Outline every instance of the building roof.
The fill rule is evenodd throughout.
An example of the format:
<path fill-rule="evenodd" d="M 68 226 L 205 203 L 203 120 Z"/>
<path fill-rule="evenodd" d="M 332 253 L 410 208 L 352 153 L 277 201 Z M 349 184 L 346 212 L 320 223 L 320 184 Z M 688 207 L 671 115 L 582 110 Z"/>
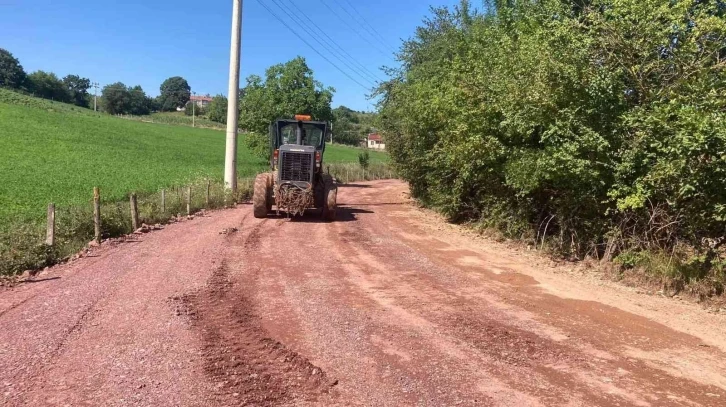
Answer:
<path fill-rule="evenodd" d="M 382 136 L 376 133 L 373 133 L 368 135 L 368 140 L 378 141 L 382 141 Z"/>
<path fill-rule="evenodd" d="M 192 95 L 190 98 L 191 101 L 204 101 L 211 102 L 213 98 L 209 96 L 198 96 Z"/>

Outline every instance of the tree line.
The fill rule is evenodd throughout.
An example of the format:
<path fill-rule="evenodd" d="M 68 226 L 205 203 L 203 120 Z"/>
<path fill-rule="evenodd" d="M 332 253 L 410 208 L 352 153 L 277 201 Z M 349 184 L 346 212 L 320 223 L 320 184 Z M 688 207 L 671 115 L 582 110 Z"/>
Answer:
<path fill-rule="evenodd" d="M 64 103 L 71 103 L 80 107 L 93 108 L 93 96 L 89 91 L 92 85 L 90 79 L 70 74 L 61 79 L 54 73 L 40 70 L 27 74 L 17 58 L 8 51 L 0 47 L 0 86 L 21 91 L 40 97 Z M 176 76 L 167 79 L 160 85 L 160 95 L 154 98 L 147 95 L 141 86 L 128 86 L 120 82 L 109 84 L 103 87 L 99 100 L 99 109 L 110 114 L 121 114 L 144 115 L 154 111 L 174 111 L 179 108 L 187 105 L 191 95 L 191 89 L 188 83 L 184 78 Z"/>
<path fill-rule="evenodd" d="M 27 74 L 18 60 L 7 50 L 0 48 L 0 87 L 4 87 L 28 92 L 44 98 L 66 103 L 71 103 L 83 107 L 89 107 L 88 89 L 92 86 L 90 80 L 76 75 L 67 75 L 61 79 L 54 73 L 41 70 Z"/>
<path fill-rule="evenodd" d="M 345 106 L 339 106 L 333 110 L 334 137 L 333 141 L 337 143 L 357 146 L 366 139 L 368 135 L 376 131 L 376 114 L 371 112 L 361 112 L 355 111 Z"/>
<path fill-rule="evenodd" d="M 278 118 L 291 118 L 297 114 L 310 115 L 314 120 L 331 122 L 333 126 L 334 142 L 357 145 L 362 141 L 369 130 L 373 128 L 373 114 L 360 113 L 343 106 L 333 109 L 332 102 L 335 89 L 325 85 L 314 77 L 314 73 L 303 57 L 297 57 L 289 61 L 271 66 L 265 71 L 264 76 L 254 75 L 247 76 L 245 86 L 240 89 L 239 126 L 250 134 L 244 140 L 252 150 L 263 156 L 269 153 L 269 125 Z M 226 123 L 227 99 L 223 96 L 216 96 L 205 111 L 210 120 Z"/>
<path fill-rule="evenodd" d="M 701 277 L 724 282 L 723 261 L 719 247 L 726 239 L 726 125 L 726 3 L 719 1 L 663 0 L 490 0 L 480 12 L 473 9 L 467 0 L 452 8 L 436 8 L 399 51 L 400 68 L 390 71 L 392 78 L 378 87 L 380 122 L 392 159 L 418 199 L 439 209 L 455 222 L 475 220 L 513 237 L 526 239 L 538 247 L 546 243 L 568 257 L 616 258 L 625 267 L 649 267 L 681 284 Z"/>
<path fill-rule="evenodd" d="M 247 78 L 245 86 L 240 89 L 240 127 L 257 135 L 257 145 L 268 145 L 260 140 L 266 136 L 269 124 L 277 118 L 290 117 L 296 114 L 309 114 L 317 120 L 333 122 L 335 131 L 334 141 L 357 146 L 373 128 L 374 114 L 354 111 L 344 106 L 332 109 L 331 104 L 335 89 L 325 86 L 314 78 L 313 72 L 301 56 L 284 63 L 277 64 L 267 69 L 264 76 L 252 75 Z M 158 111 L 173 111 L 183 107 L 186 114 L 204 116 L 213 121 L 226 124 L 228 102 L 226 96 L 216 95 L 207 106 L 194 106 L 190 103 L 191 89 L 186 79 L 177 76 L 166 79 L 160 86 L 160 95 L 154 98 L 147 95 L 141 86 L 129 86 L 121 82 L 106 85 L 102 88 L 99 100 L 99 109 L 110 114 L 146 115 Z M 75 75 L 68 75 L 61 79 L 52 72 L 38 71 L 27 75 L 18 60 L 8 50 L 0 49 L 0 86 L 27 92 L 44 98 L 88 108 L 93 106 L 93 96 L 89 93 L 91 80 Z"/>

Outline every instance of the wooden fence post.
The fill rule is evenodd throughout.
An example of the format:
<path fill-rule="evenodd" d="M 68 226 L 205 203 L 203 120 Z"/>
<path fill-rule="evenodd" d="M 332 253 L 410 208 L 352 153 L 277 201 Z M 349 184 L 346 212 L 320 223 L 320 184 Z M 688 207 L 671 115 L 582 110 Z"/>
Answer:
<path fill-rule="evenodd" d="M 206 208 L 209 208 L 210 206 L 210 195 L 211 181 L 209 180 L 207 180 L 206 197 Z"/>
<path fill-rule="evenodd" d="M 134 192 L 130 196 L 130 207 L 132 222 L 132 228 L 134 232 L 140 228 L 139 220 L 138 205 L 137 200 L 137 196 Z"/>
<path fill-rule="evenodd" d="M 55 228 L 55 206 L 53 203 L 49 203 L 47 211 L 47 227 L 46 246 L 54 246 Z"/>
<path fill-rule="evenodd" d="M 100 199 L 100 192 L 98 187 L 94 187 L 94 231 L 95 239 L 96 243 L 101 244 L 101 222 Z"/>
<path fill-rule="evenodd" d="M 161 206 L 162 214 L 165 214 L 166 212 L 166 196 L 165 191 L 163 188 L 161 191 Z"/>
<path fill-rule="evenodd" d="M 187 195 L 187 215 L 191 215 L 191 205 L 192 193 L 192 189 L 191 185 L 188 186 Z"/>

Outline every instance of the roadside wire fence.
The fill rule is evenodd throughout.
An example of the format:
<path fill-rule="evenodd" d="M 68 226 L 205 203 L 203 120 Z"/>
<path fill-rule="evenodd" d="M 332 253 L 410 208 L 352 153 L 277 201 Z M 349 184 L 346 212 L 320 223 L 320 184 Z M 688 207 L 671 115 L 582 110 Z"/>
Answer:
<path fill-rule="evenodd" d="M 237 194 L 233 196 L 225 187 L 224 182 L 202 179 L 183 185 L 177 185 L 149 193 L 130 193 L 125 200 L 104 201 L 102 189 L 89 190 L 88 205 L 67 206 L 48 204 L 46 219 L 25 220 L 12 222 L 0 230 L 0 275 L 16 275 L 28 270 L 37 270 L 67 260 L 90 244 L 98 244 L 103 240 L 128 235 L 145 225 L 153 227 L 195 215 L 203 210 L 211 210 L 229 207 L 236 203 L 250 201 L 254 188 L 254 176 L 239 178 Z M 359 164 L 333 163 L 325 167 L 341 184 L 365 180 L 373 180 L 395 178 L 395 173 L 387 164 L 381 163 L 372 164 L 364 170 Z"/>
<path fill-rule="evenodd" d="M 150 193 L 129 193 L 127 200 L 106 202 L 103 198 L 103 191 L 95 188 L 89 192 L 89 204 L 80 206 L 64 206 L 48 204 L 46 219 L 10 223 L 0 231 L 0 275 L 15 275 L 27 270 L 36 270 L 66 260 L 92 242 L 130 234 L 144 225 L 166 224 L 177 219 L 192 216 L 202 210 L 218 209 L 251 199 L 253 189 L 254 177 L 245 177 L 238 180 L 238 193 L 233 196 L 220 181 L 200 180 L 184 185 L 173 186 Z"/>

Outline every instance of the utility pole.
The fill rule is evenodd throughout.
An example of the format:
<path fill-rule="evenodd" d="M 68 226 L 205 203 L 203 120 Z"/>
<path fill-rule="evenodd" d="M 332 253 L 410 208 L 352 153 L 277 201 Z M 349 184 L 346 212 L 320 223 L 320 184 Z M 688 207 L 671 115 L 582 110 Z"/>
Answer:
<path fill-rule="evenodd" d="M 231 37 L 229 74 L 228 103 L 226 140 L 225 170 L 224 175 L 225 187 L 236 194 L 237 188 L 237 147 L 239 104 L 240 57 L 241 47 L 242 22 L 243 0 L 233 0 L 233 7 Z"/>
<path fill-rule="evenodd" d="M 97 111 L 97 96 L 99 84 L 98 82 L 94 82 L 93 84 L 92 82 L 92 87 L 95 89 L 94 94 L 94 111 Z"/>
<path fill-rule="evenodd" d="M 195 127 L 195 109 L 196 101 L 194 100 L 192 100 L 193 110 L 193 127 Z M 192 95 L 195 96 L 196 96 L 196 92 L 192 92 Z"/>

